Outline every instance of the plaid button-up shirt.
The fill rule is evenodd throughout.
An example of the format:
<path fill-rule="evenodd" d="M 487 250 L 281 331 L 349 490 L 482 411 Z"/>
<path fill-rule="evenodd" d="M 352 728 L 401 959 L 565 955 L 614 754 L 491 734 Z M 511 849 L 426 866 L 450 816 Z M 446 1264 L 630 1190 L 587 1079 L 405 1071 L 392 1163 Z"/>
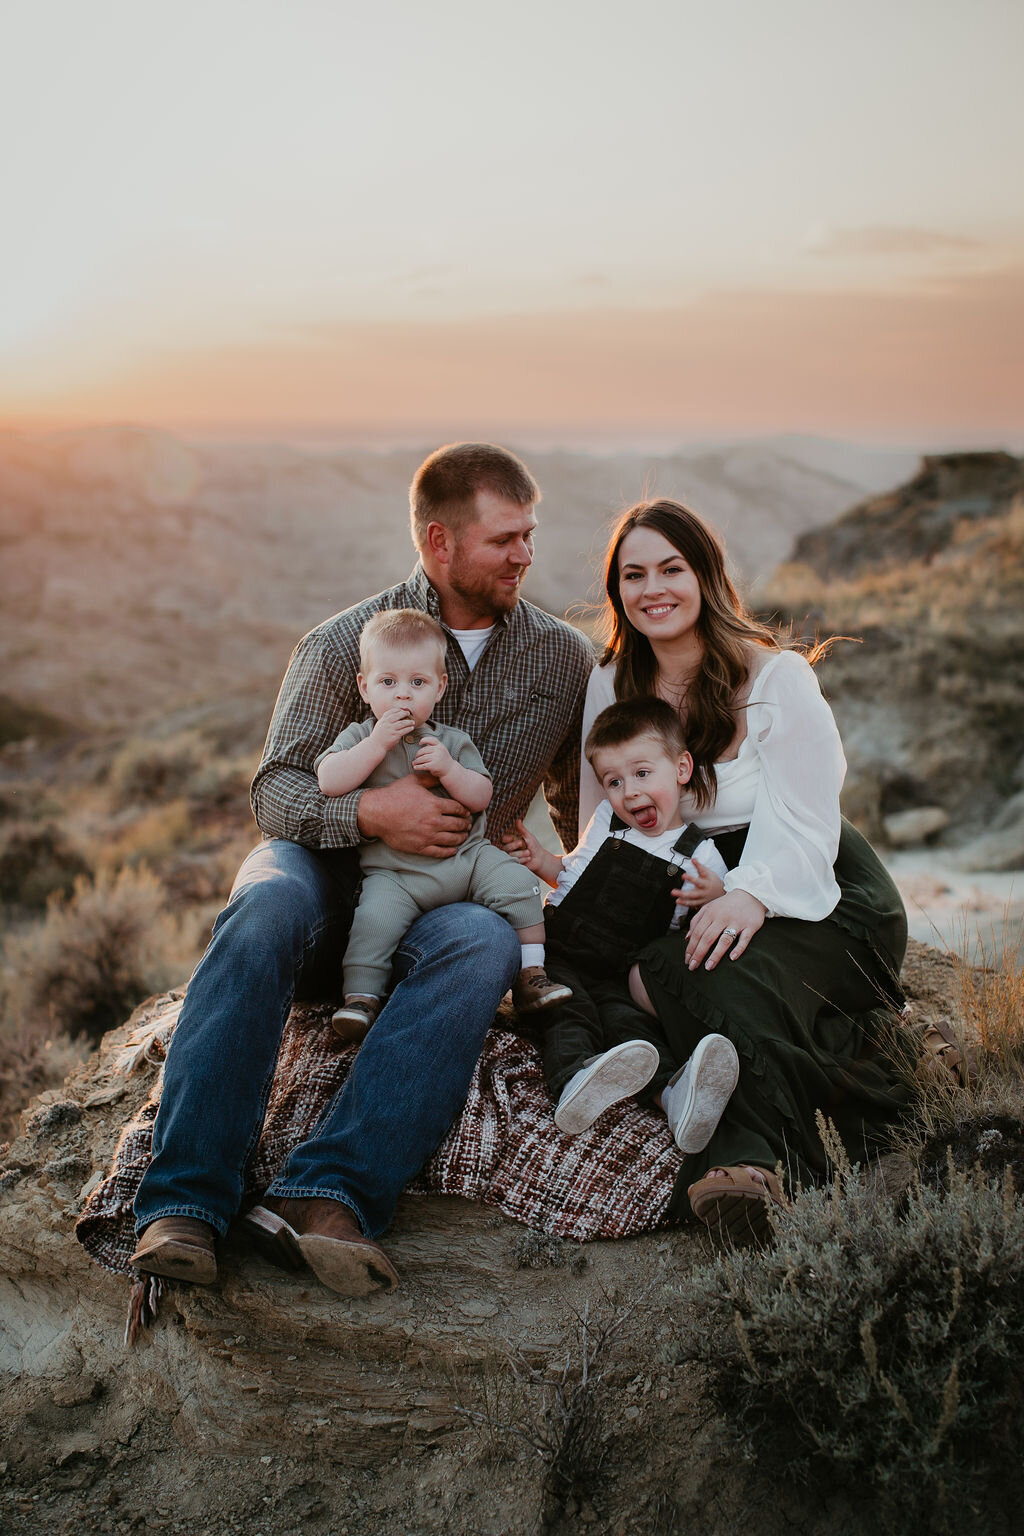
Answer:
<path fill-rule="evenodd" d="M 557 832 L 566 848 L 576 844 L 581 724 L 585 689 L 595 656 L 584 634 L 523 600 L 499 618 L 472 672 L 451 632 L 447 649 L 448 688 L 433 712 L 438 723 L 452 725 L 470 735 L 492 776 L 494 789 L 487 821 L 488 836 L 495 842 L 524 814 L 542 783 Z M 329 619 L 306 635 L 296 648 L 282 684 L 251 793 L 254 816 L 265 835 L 287 838 L 314 848 L 334 849 L 359 844 L 358 809 L 360 790 L 336 798 L 322 795 L 312 765 L 347 723 L 370 716 L 356 686 L 360 632 L 370 616 L 383 609 L 416 608 L 441 621 L 438 595 L 418 563 L 409 580 Z"/>

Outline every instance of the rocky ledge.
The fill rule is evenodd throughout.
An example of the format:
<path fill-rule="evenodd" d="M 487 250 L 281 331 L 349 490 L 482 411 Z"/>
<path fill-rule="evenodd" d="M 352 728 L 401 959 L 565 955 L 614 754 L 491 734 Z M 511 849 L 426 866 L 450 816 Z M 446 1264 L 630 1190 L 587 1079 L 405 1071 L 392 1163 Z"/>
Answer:
<path fill-rule="evenodd" d="M 517 1456 L 543 1426 L 529 1406 L 530 1380 L 557 1380 L 578 1345 L 579 1319 L 587 1315 L 599 1329 L 658 1298 L 640 1333 L 625 1327 L 605 1363 L 612 1425 L 604 1506 L 563 1506 L 559 1518 L 621 1533 L 655 1529 L 659 1498 L 699 1533 L 734 1529 L 755 1489 L 722 1449 L 702 1394 L 699 1367 L 673 1365 L 662 1328 L 674 1277 L 708 1256 L 704 1235 L 694 1228 L 673 1228 L 617 1242 L 571 1243 L 531 1231 L 484 1206 L 455 1198 L 407 1194 L 385 1242 L 403 1279 L 400 1290 L 385 1298 L 347 1303 L 305 1276 L 277 1270 L 229 1238 L 215 1289 L 168 1285 L 156 1321 L 130 1350 L 124 1344 L 128 1282 L 92 1263 L 73 1235 L 84 1202 L 108 1171 L 120 1131 L 149 1095 L 151 1079 L 122 1070 L 132 1016 L 63 1087 L 29 1104 L 0 1176 L 0 1405 L 5 1426 L 6 1515 L 10 1532 L 36 1531 L 44 1504 L 79 1529 L 129 1531 L 147 1525 L 193 1531 L 334 1532 L 526 1531 L 535 1527 L 542 1448 Z M 948 1017 L 953 962 L 914 944 L 904 978 L 921 1016 Z M 827 1530 L 826 1512 L 802 1511 L 807 1531 Z M 657 1467 L 671 1483 L 659 1491 Z"/>

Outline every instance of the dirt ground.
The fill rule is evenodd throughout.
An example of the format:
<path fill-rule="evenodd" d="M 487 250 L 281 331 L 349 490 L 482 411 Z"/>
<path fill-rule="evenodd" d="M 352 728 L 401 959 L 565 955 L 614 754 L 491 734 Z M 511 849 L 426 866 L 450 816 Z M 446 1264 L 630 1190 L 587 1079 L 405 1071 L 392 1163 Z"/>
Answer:
<path fill-rule="evenodd" d="M 686 1366 L 630 1375 L 627 1364 L 608 1376 L 602 1390 L 605 1425 L 604 1462 L 589 1492 L 552 1503 L 544 1494 L 544 1462 L 518 1435 L 486 1426 L 454 1428 L 431 1446 L 407 1447 L 384 1462 L 359 1468 L 330 1444 L 329 1424 L 311 1435 L 306 1454 L 281 1454 L 258 1447 L 229 1454 L 214 1454 L 181 1432 L 174 1415 L 154 1410 L 139 1421 L 131 1414 L 119 1424 L 119 1390 L 100 1387 L 87 1404 L 38 1404 L 25 1427 L 35 1434 L 36 1451 L 6 1466 L 0 1491 L 0 1528 L 14 1536 L 46 1531 L 121 1533 L 156 1530 L 194 1536 L 380 1536 L 397 1531 L 405 1536 L 525 1536 L 533 1531 L 587 1531 L 609 1536 L 719 1536 L 755 1528 L 769 1536 L 795 1531 L 865 1536 L 873 1527 L 867 1504 L 859 1510 L 841 1496 L 765 1483 L 730 1447 L 702 1398 L 699 1376 Z"/>

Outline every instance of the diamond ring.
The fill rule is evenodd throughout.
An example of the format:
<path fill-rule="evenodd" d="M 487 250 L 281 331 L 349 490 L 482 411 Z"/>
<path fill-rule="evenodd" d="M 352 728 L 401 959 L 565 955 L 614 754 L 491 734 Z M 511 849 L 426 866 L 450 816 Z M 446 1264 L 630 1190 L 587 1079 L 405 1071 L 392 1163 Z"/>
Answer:
<path fill-rule="evenodd" d="M 734 938 L 738 936 L 738 932 L 735 928 L 731 927 L 727 927 L 723 930 L 724 934 L 729 935 Z"/>

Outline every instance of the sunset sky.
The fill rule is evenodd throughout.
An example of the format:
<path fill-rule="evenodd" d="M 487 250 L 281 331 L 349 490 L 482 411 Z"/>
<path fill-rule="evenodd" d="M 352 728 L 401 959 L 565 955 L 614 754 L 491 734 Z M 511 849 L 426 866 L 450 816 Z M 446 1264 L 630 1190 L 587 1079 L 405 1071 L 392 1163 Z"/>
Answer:
<path fill-rule="evenodd" d="M 920 445 L 1024 445 L 1024 6 L 1017 0 L 526 0 L 502 8 L 482 0 L 91 0 L 38 0 L 5 7 L 0 25 L 0 175 L 4 227 L 0 305 L 0 427 L 134 421 L 233 435 L 416 438 L 481 434 L 618 442 L 799 431 Z"/>

